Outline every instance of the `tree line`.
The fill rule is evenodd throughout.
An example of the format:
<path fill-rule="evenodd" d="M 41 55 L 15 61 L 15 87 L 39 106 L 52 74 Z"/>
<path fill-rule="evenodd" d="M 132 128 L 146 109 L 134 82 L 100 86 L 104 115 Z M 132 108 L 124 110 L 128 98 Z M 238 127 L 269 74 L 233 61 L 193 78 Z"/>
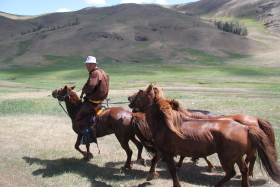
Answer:
<path fill-rule="evenodd" d="M 216 27 L 220 30 L 222 30 L 226 32 L 228 32 L 242 36 L 247 36 L 248 34 L 248 32 L 247 28 L 244 27 L 243 23 L 242 23 L 235 21 L 228 22 L 218 21 L 215 20 L 214 23 Z"/>
<path fill-rule="evenodd" d="M 27 34 L 32 32 L 36 32 L 41 31 L 39 32 L 44 33 L 49 31 L 53 31 L 55 30 L 64 28 L 72 26 L 78 25 L 79 23 L 78 17 L 76 17 L 74 22 L 65 24 L 65 25 L 55 27 L 57 26 L 54 26 L 47 29 L 41 30 L 45 27 L 44 26 L 43 24 L 38 25 L 38 27 L 31 30 L 26 31 L 22 31 L 21 34 L 22 35 Z M 13 35 L 12 36 L 13 38 Z"/>

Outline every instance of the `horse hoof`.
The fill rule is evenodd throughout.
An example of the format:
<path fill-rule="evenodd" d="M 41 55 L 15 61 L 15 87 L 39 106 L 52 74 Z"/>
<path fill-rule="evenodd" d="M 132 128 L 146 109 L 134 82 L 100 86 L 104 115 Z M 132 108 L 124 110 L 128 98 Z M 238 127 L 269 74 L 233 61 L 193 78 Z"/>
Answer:
<path fill-rule="evenodd" d="M 132 165 L 128 166 L 125 166 L 125 165 L 120 168 L 123 170 L 132 170 Z"/>
<path fill-rule="evenodd" d="M 92 159 L 94 157 L 92 153 L 88 152 L 90 153 L 87 153 L 87 155 L 88 159 Z"/>
<path fill-rule="evenodd" d="M 93 158 L 94 157 L 92 153 L 86 153 L 86 155 L 82 158 L 85 160 L 89 160 Z"/>
<path fill-rule="evenodd" d="M 159 177 L 159 174 L 157 173 L 151 173 L 153 174 L 148 174 L 147 179 L 147 181 L 150 181 L 151 180 Z"/>
<path fill-rule="evenodd" d="M 141 159 L 136 160 L 141 163 L 140 164 L 146 167 L 147 166 L 146 161 L 146 160 L 141 158 Z"/>
<path fill-rule="evenodd" d="M 215 168 L 209 168 L 207 171 L 211 173 L 214 172 Z"/>

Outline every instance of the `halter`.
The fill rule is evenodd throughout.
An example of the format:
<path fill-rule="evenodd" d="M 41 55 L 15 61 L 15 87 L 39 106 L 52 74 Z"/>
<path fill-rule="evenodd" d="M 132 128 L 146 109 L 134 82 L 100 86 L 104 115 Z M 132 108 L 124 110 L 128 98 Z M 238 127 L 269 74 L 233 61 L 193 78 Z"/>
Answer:
<path fill-rule="evenodd" d="M 61 91 L 63 89 L 61 88 L 59 89 L 57 89 L 56 92 L 56 98 L 61 99 L 60 103 L 61 101 L 65 101 L 65 98 L 68 97 L 70 98 L 70 93 L 74 92 L 73 91 L 72 89 L 69 93 L 68 89 L 67 92 L 64 96 L 58 95 L 58 91 Z"/>
<path fill-rule="evenodd" d="M 64 96 L 58 95 L 58 91 L 61 91 L 63 89 L 61 88 L 59 89 L 57 89 L 56 92 L 56 98 L 58 98 L 58 102 L 61 107 L 67 115 L 71 118 L 69 114 L 62 105 L 61 102 L 66 100 L 64 99 L 67 97 L 69 97 L 70 100 L 70 93 L 75 92 L 73 90 L 69 91 L 67 89 L 67 92 Z M 79 89 L 77 92 L 80 91 Z"/>

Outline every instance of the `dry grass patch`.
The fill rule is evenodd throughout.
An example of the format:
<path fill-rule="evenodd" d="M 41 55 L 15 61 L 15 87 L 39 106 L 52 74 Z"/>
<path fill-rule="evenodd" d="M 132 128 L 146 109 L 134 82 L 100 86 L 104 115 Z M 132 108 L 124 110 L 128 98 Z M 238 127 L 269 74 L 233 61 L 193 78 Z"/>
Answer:
<path fill-rule="evenodd" d="M 146 178 L 149 168 L 151 159 L 144 152 L 143 157 L 147 159 L 147 167 L 142 166 L 135 162 L 136 158 L 136 147 L 132 144 L 130 144 L 134 152 L 132 159 L 134 164 L 133 170 L 127 171 L 120 170 L 126 159 L 126 154 L 113 134 L 99 139 L 99 146 L 101 153 L 98 155 L 98 149 L 94 143 L 91 149 L 95 157 L 89 161 L 81 160 L 82 156 L 74 149 L 74 145 L 76 138 L 76 134 L 72 131 L 70 119 L 64 113 L 60 116 L 48 115 L 34 115 L 30 114 L 22 115 L 1 115 L 0 121 L 1 141 L 2 142 L 0 160 L 1 164 L 0 171 L 0 186 L 143 186 L 161 186 L 163 187 L 172 186 L 172 181 L 169 172 L 165 163 L 159 162 L 157 169 L 160 175 L 160 177 L 147 183 Z M 165 95 L 170 95 L 177 99 L 188 107 L 199 109 L 207 109 L 219 114 L 226 114 L 239 112 L 267 118 L 274 124 L 275 131 L 279 142 L 279 116 L 280 112 L 278 100 L 273 98 L 262 98 L 260 94 L 257 98 L 244 98 L 231 95 L 234 93 L 225 93 L 221 96 L 215 92 L 202 92 L 198 96 L 196 92 L 187 93 L 175 88 L 172 92 L 168 88 Z M 182 168 L 177 172 L 182 186 L 213 186 L 224 174 L 216 155 L 213 155 L 209 157 L 218 169 L 212 173 L 207 173 L 207 166 L 204 160 L 200 159 L 197 165 L 191 163 L 189 158 L 186 158 Z M 267 187 L 276 186 L 276 183 L 272 182 L 256 165 L 254 178 L 250 180 L 251 186 L 265 186 Z M 111 90 L 110 95 L 113 101 L 124 101 L 128 95 L 138 89 L 130 89 L 128 90 Z M 227 183 L 228 186 L 239 186 L 241 180 L 239 170 L 237 176 Z M 22 94 L 7 94 L 5 98 L 1 97 L 1 100 L 12 99 L 16 96 L 26 98 L 28 94 L 24 93 Z M 45 91 L 32 96 L 44 99 L 46 95 Z"/>

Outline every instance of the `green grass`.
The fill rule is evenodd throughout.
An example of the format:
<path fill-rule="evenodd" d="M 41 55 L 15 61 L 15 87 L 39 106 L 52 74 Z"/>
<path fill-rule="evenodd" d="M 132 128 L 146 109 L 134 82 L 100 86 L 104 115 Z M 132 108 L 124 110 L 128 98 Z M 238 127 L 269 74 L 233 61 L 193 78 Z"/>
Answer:
<path fill-rule="evenodd" d="M 25 41 L 19 42 L 18 47 L 19 48 L 17 52 L 16 56 L 20 56 L 24 54 L 24 53 L 28 51 L 28 49 L 27 49 L 31 42 L 32 41 L 27 41 L 29 40 Z"/>
<path fill-rule="evenodd" d="M 228 64 L 217 62 L 218 65 L 214 66 L 215 60 L 212 56 L 205 56 L 205 58 L 200 61 L 199 66 L 190 64 L 186 65 L 166 64 L 159 62 L 127 63 L 124 62 L 114 63 L 107 61 L 100 63 L 100 67 L 110 75 L 110 85 L 111 89 L 118 89 L 142 86 L 152 82 L 156 82 L 160 84 L 166 82 L 178 82 L 186 84 L 196 84 L 201 83 L 206 84 L 203 86 L 214 86 L 230 87 L 236 84 L 251 87 L 256 90 L 279 91 L 279 86 L 280 68 L 273 67 L 251 66 L 241 65 L 232 63 Z M 88 75 L 87 71 L 83 63 L 83 59 L 79 57 L 60 57 L 46 56 L 46 59 L 50 60 L 54 64 L 46 67 L 23 67 L 15 66 L 8 69 L 0 69 L 0 80 L 10 82 L 14 84 L 19 84 L 24 87 L 45 88 L 54 89 L 62 85 L 75 84 L 77 88 L 81 88 L 87 79 Z M 229 54 L 235 58 L 240 58 L 240 56 L 235 54 Z M 201 54 L 201 52 L 193 50 L 192 54 Z M 214 59 L 213 63 L 210 59 Z M 209 59 L 210 63 L 207 63 Z"/>
<path fill-rule="evenodd" d="M 76 57 L 66 57 L 44 56 L 53 64 L 48 66 L 35 68 L 14 66 L 8 69 L 0 69 L 0 125 L 2 149 L 0 157 L 1 165 L 0 169 L 1 177 L 0 186 L 112 186 L 116 187 L 123 186 L 172 186 L 172 181 L 165 163 L 159 162 L 157 169 L 161 177 L 147 183 L 146 178 L 149 168 L 151 159 L 144 152 L 143 157 L 147 159 L 148 167 L 142 166 L 135 162 L 137 151 L 134 145 L 130 144 L 133 151 L 133 168 L 130 172 L 120 170 L 126 159 L 126 155 L 114 135 L 106 136 L 98 139 L 101 153 L 99 155 L 95 144 L 91 145 L 91 149 L 95 157 L 90 161 L 81 160 L 82 156 L 74 148 L 76 136 L 71 127 L 71 120 L 60 107 L 56 99 L 51 96 L 51 91 L 65 85 L 76 84 L 76 91 L 81 88 L 87 79 L 88 74 L 83 63 L 84 58 Z M 110 75 L 110 102 L 122 102 L 127 101 L 127 97 L 141 88 L 152 82 L 157 82 L 157 86 L 164 87 L 165 97 L 174 98 L 187 108 L 209 110 L 219 115 L 241 113 L 268 119 L 272 123 L 276 135 L 277 149 L 279 154 L 280 130 L 279 126 L 280 102 L 279 98 L 280 92 L 280 68 L 268 67 L 249 66 L 231 63 L 229 65 L 220 62 L 215 65 L 209 65 L 205 59 L 199 64 L 176 65 L 159 62 L 127 63 L 112 63 L 110 59 L 105 59 L 98 64 Z M 214 174 L 206 173 L 206 165 L 204 160 L 200 159 L 198 165 L 193 165 L 187 158 L 178 174 L 182 186 L 213 186 L 224 174 L 215 154 L 209 157 L 218 169 Z M 264 175 L 256 164 L 254 178 L 250 179 L 250 185 L 255 186 L 263 186 L 267 187 L 276 185 Z M 227 183 L 228 186 L 240 186 L 239 171 L 237 176 Z M 129 109 L 127 104 L 116 105 L 110 104 L 109 107 L 120 106 Z M 235 54 L 229 54 L 234 59 L 242 58 Z M 200 55 L 200 51 L 192 51 L 194 55 Z"/>

